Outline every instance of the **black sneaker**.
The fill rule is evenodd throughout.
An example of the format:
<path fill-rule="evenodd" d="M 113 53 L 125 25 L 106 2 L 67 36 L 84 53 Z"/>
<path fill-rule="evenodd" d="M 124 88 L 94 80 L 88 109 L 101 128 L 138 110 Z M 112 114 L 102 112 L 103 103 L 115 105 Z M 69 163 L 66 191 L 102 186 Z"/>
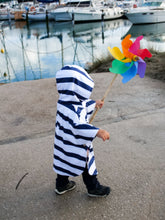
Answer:
<path fill-rule="evenodd" d="M 110 190 L 111 192 L 110 187 L 104 186 L 103 186 L 99 184 L 100 185 L 97 185 L 95 189 L 91 190 L 88 190 L 88 196 L 93 197 L 106 197 L 108 194 L 109 196 Z"/>
<path fill-rule="evenodd" d="M 67 191 L 71 191 L 71 190 L 75 189 L 76 185 L 77 184 L 73 181 L 69 181 L 69 183 L 63 187 L 59 187 L 55 189 L 56 194 L 61 195 L 67 192 Z"/>

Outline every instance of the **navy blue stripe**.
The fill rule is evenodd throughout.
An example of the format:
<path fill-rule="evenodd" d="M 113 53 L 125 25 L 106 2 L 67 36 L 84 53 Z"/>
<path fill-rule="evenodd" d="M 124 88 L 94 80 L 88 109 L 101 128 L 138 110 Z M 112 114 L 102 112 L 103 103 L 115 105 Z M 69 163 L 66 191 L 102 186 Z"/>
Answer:
<path fill-rule="evenodd" d="M 91 115 L 93 111 L 93 110 L 89 112 L 88 111 L 87 115 Z"/>
<path fill-rule="evenodd" d="M 93 100 L 91 100 L 86 103 L 86 107 L 87 107 L 95 103 L 95 101 Z"/>
<path fill-rule="evenodd" d="M 89 152 L 93 152 L 93 148 L 91 148 L 87 150 L 91 151 Z"/>
<path fill-rule="evenodd" d="M 94 155 L 89 162 L 89 169 L 91 167 L 94 161 Z"/>
<path fill-rule="evenodd" d="M 91 152 L 93 152 L 93 148 L 87 147 L 87 151 L 88 150 Z"/>
<path fill-rule="evenodd" d="M 87 146 L 82 144 L 81 145 L 75 144 L 69 141 L 65 140 L 60 136 L 59 137 L 56 133 L 55 136 L 58 140 L 59 140 L 63 142 L 63 144 L 68 145 L 75 147 L 81 148 L 82 149 L 87 150 Z"/>
<path fill-rule="evenodd" d="M 79 105 L 76 112 L 76 110 L 74 106 L 74 104 L 67 102 L 64 103 L 59 100 L 58 103 L 62 105 L 63 105 L 70 110 L 71 110 L 75 113 L 76 113 L 79 118 L 80 113 L 78 112 L 81 110 L 83 110 L 82 105 L 81 103 L 79 108 Z M 80 102 L 79 101 L 79 103 L 80 103 Z M 78 104 L 77 103 L 77 105 L 78 105 Z M 87 116 L 87 115 L 86 114 L 86 116 Z"/>
<path fill-rule="evenodd" d="M 79 86 L 91 92 L 93 88 L 82 82 L 75 78 L 71 77 L 67 77 L 65 78 L 57 78 L 56 81 L 58 83 L 72 83 L 70 82 L 74 83 Z"/>
<path fill-rule="evenodd" d="M 77 96 L 78 99 L 82 100 L 86 100 L 86 97 L 84 97 L 75 92 L 68 90 L 58 90 L 59 94 L 62 94 L 74 96 L 74 95 Z"/>
<path fill-rule="evenodd" d="M 84 167 L 83 167 L 69 163 L 70 162 L 66 161 L 55 155 L 54 154 L 54 159 L 55 159 L 62 162 L 63 163 L 69 165 L 71 167 L 75 168 L 79 170 L 84 170 Z"/>
<path fill-rule="evenodd" d="M 97 169 L 95 169 L 95 172 L 94 170 L 93 175 L 97 175 Z"/>
<path fill-rule="evenodd" d="M 74 112 L 75 112 L 75 109 L 73 105 L 72 104 L 72 103 L 67 102 L 69 103 L 64 103 L 60 101 L 62 100 L 58 100 L 58 103 L 65 106 L 66 107 Z"/>
<path fill-rule="evenodd" d="M 73 134 L 73 132 L 69 129 L 67 129 L 62 126 L 61 126 L 59 122 L 56 122 L 56 128 L 58 126 L 60 130 L 62 130 L 64 133 L 69 134 L 73 136 L 74 136 L 75 139 L 82 139 L 92 141 L 93 139 L 93 138 L 80 135 L 77 135 Z M 69 142 L 68 143 L 68 144 L 71 143 L 70 145 L 73 145 L 78 147 L 82 147 L 82 145 L 74 145 L 73 143 Z M 63 137 L 59 137 L 58 139 L 62 138 Z"/>
<path fill-rule="evenodd" d="M 74 176 L 78 176 L 78 175 L 70 171 L 63 168 L 57 166 L 53 164 L 53 167 L 57 170 L 62 171 L 60 172 L 67 173 L 69 175 Z"/>
<path fill-rule="evenodd" d="M 71 105 L 82 105 L 82 101 L 77 102 L 71 101 L 66 101 L 58 100 L 58 104 L 59 103 L 66 106 Z"/>
<path fill-rule="evenodd" d="M 83 157 L 77 154 L 64 151 L 64 149 L 63 149 L 55 144 L 54 143 L 54 148 L 66 155 L 66 156 L 75 158 L 82 161 L 86 161 L 86 157 Z"/>
<path fill-rule="evenodd" d="M 76 71 L 80 73 L 90 80 L 91 81 L 93 82 L 93 80 L 86 75 L 86 73 L 75 67 L 71 66 L 65 66 L 60 70 L 71 70 Z"/>
<path fill-rule="evenodd" d="M 97 130 L 99 129 L 93 126 L 94 125 L 86 124 L 82 124 L 76 125 L 73 121 L 73 120 L 66 116 L 61 113 L 62 112 L 57 111 L 57 113 L 63 120 L 68 121 L 71 126 L 76 129 L 84 129 L 88 130 L 86 129 L 93 130 Z M 90 139 L 93 140 L 93 138 Z"/>

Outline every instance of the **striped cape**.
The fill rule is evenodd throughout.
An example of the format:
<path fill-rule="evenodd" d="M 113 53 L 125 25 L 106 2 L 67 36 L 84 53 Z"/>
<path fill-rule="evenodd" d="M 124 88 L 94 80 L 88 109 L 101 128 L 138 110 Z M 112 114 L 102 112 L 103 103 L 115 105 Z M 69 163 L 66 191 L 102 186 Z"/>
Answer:
<path fill-rule="evenodd" d="M 56 80 L 57 88 L 59 95 L 59 99 L 57 105 L 57 109 L 55 129 L 54 146 L 54 157 L 53 168 L 55 172 L 61 175 L 68 176 L 77 176 L 81 174 L 84 170 L 87 164 L 89 175 L 96 175 L 97 171 L 95 163 L 94 153 L 92 143 L 93 139 L 97 136 L 96 135 L 99 129 L 88 123 L 91 115 L 95 107 L 95 101 L 89 99 L 93 89 L 94 83 L 92 79 L 86 71 L 82 68 L 78 66 L 74 65 L 68 65 L 59 70 L 56 74 Z M 88 156 L 86 155 L 88 150 Z"/>

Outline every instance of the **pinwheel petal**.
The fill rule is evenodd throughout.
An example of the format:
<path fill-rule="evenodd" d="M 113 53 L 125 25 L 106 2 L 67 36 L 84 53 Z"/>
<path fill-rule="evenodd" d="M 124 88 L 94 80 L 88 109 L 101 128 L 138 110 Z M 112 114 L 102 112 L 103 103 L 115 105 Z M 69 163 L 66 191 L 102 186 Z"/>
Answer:
<path fill-rule="evenodd" d="M 137 37 L 135 41 L 133 43 L 129 49 L 130 52 L 136 55 L 137 55 L 137 51 L 140 49 L 140 40 L 144 39 L 143 38 L 143 36 L 138 36 L 140 37 Z"/>
<path fill-rule="evenodd" d="M 130 39 L 131 35 L 130 34 L 128 35 L 123 39 L 121 43 L 124 56 L 131 59 L 132 61 L 134 59 L 135 55 L 136 54 L 131 53 L 129 50 L 129 49 L 132 45 L 133 43 Z"/>
<path fill-rule="evenodd" d="M 121 43 L 122 47 L 123 49 L 123 47 L 128 50 L 131 46 L 133 43 L 130 39 L 131 38 L 131 34 L 128 34 L 122 41 Z"/>
<path fill-rule="evenodd" d="M 110 48 L 109 46 L 108 49 L 109 51 L 115 59 L 120 60 L 120 61 L 125 63 L 133 61 L 129 58 L 125 58 L 124 54 L 122 53 L 118 47 Z"/>
<path fill-rule="evenodd" d="M 146 63 L 141 59 L 140 59 L 136 62 L 138 62 L 138 66 L 137 75 L 138 73 L 140 78 L 144 78 L 145 74 L 146 67 Z"/>
<path fill-rule="evenodd" d="M 152 57 L 152 55 L 149 51 L 149 50 L 145 48 L 146 49 L 142 49 L 138 50 L 137 55 L 143 59 L 147 57 L 150 58 Z"/>
<path fill-rule="evenodd" d="M 129 63 L 124 63 L 118 60 L 113 60 L 112 65 L 112 66 L 109 70 L 114 73 L 117 74 L 122 74 L 129 70 L 133 65 L 133 62 Z"/>
<path fill-rule="evenodd" d="M 128 71 L 127 71 L 124 73 L 120 75 L 123 77 L 122 82 L 125 84 L 126 83 L 136 76 L 138 67 L 138 62 L 133 62 L 134 65 L 130 68 L 129 67 Z"/>
<path fill-rule="evenodd" d="M 125 57 L 118 47 L 114 47 L 112 48 L 108 47 L 108 49 L 112 55 L 115 59 L 120 60 L 124 59 Z"/>

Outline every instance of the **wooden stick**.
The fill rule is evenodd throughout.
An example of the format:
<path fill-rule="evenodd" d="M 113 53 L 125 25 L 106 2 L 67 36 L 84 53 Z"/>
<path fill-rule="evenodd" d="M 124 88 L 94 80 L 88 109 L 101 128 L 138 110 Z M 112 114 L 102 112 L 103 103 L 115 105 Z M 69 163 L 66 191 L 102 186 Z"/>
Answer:
<path fill-rule="evenodd" d="M 105 93 L 102 99 L 100 100 L 104 101 L 111 89 L 114 82 L 118 75 L 119 74 L 115 74 L 115 75 L 112 80 Z M 91 118 L 90 119 L 89 123 L 91 123 L 95 117 L 99 109 L 98 107 L 97 110 L 96 108 Z"/>

